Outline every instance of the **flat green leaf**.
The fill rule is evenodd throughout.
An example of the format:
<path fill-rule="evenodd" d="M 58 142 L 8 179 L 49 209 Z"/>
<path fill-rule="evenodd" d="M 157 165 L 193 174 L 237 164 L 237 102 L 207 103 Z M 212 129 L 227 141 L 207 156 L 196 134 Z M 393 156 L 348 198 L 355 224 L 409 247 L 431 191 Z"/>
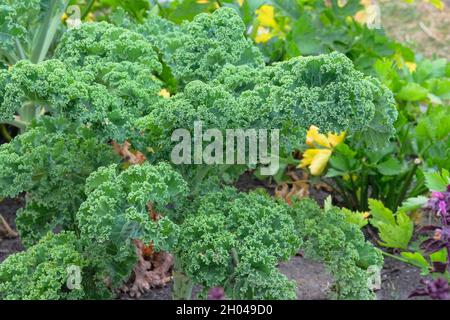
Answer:
<path fill-rule="evenodd" d="M 350 210 L 346 208 L 342 208 L 341 212 L 345 215 L 347 222 L 353 224 L 357 225 L 360 228 L 362 228 L 368 224 L 367 213 L 365 212 L 355 212 Z"/>
<path fill-rule="evenodd" d="M 408 212 L 416 210 L 421 208 L 427 203 L 428 199 L 426 196 L 416 196 L 418 197 L 409 198 L 404 201 L 401 206 L 397 211 L 398 212 Z"/>
<path fill-rule="evenodd" d="M 402 165 L 397 159 L 393 158 L 389 158 L 389 159 L 377 165 L 377 168 L 380 173 L 384 175 L 392 176 L 393 175 L 397 175 L 401 173 L 403 168 L 402 169 Z"/>
<path fill-rule="evenodd" d="M 408 244 L 412 237 L 414 225 L 411 219 L 404 212 L 400 212 L 395 215 L 378 200 L 369 199 L 369 206 L 373 218 L 369 220 L 371 224 L 378 229 L 380 238 L 381 238 L 380 245 L 392 248 L 398 248 L 406 250 L 408 248 Z"/>
<path fill-rule="evenodd" d="M 344 176 L 346 173 L 342 171 L 337 170 L 332 168 L 329 168 L 326 173 L 325 177 L 331 178 L 340 176 Z"/>
<path fill-rule="evenodd" d="M 384 206 L 382 202 L 378 200 L 373 199 L 369 199 L 368 201 L 372 216 L 371 222 L 375 227 L 377 223 L 395 224 L 395 219 L 392 211 Z"/>
<path fill-rule="evenodd" d="M 432 262 L 440 262 L 445 263 L 447 260 L 447 256 L 448 254 L 446 248 L 444 248 L 430 255 L 430 258 Z"/>
<path fill-rule="evenodd" d="M 396 96 L 397 99 L 408 101 L 417 101 L 425 99 L 427 97 L 429 90 L 416 83 L 408 83 L 408 84 L 400 89 Z"/>
<path fill-rule="evenodd" d="M 448 170 L 444 169 L 442 169 L 442 173 L 436 172 L 430 172 L 424 173 L 426 184 L 429 190 L 434 191 L 445 191 L 450 183 L 450 175 Z"/>
<path fill-rule="evenodd" d="M 420 253 L 416 252 L 402 252 L 401 255 L 403 258 L 407 260 L 407 262 L 415 266 L 420 268 L 422 270 L 422 274 L 428 274 L 429 272 L 430 265 L 426 259 Z"/>

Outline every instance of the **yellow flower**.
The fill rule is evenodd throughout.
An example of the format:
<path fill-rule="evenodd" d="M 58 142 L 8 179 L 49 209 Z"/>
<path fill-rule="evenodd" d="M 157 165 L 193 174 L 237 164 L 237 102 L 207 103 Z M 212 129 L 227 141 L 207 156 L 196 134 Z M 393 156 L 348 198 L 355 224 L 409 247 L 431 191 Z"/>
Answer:
<path fill-rule="evenodd" d="M 405 63 L 407 67 L 411 73 L 415 71 L 417 66 L 416 63 L 412 62 L 405 62 Z"/>
<path fill-rule="evenodd" d="M 238 0 L 239 5 L 242 6 L 244 2 L 244 0 Z"/>
<path fill-rule="evenodd" d="M 275 15 L 274 7 L 270 5 L 263 5 L 258 9 L 256 11 L 257 18 L 258 20 L 260 25 L 266 27 L 268 27 L 277 28 L 278 26 L 276 22 L 274 17 Z"/>
<path fill-rule="evenodd" d="M 95 21 L 95 15 L 91 12 L 87 15 L 86 20 L 87 21 L 91 22 Z"/>
<path fill-rule="evenodd" d="M 197 4 L 205 4 L 209 3 L 209 0 L 197 0 L 197 2 L 196 0 Z"/>
<path fill-rule="evenodd" d="M 170 93 L 167 89 L 163 88 L 163 90 L 162 88 L 158 94 L 160 96 L 167 99 L 168 98 L 170 97 Z"/>
<path fill-rule="evenodd" d="M 306 141 L 306 143 L 310 146 L 314 146 L 314 142 L 324 147 L 330 148 L 330 145 L 325 135 L 319 133 L 319 129 L 315 126 L 313 124 L 307 132 Z"/>
<path fill-rule="evenodd" d="M 441 0 L 425 0 L 425 2 L 427 2 L 431 4 L 437 8 L 437 9 L 442 10 L 443 10 L 444 6 L 445 6 L 443 1 Z"/>
<path fill-rule="evenodd" d="M 307 149 L 303 154 L 303 159 L 301 160 L 300 167 L 302 168 L 309 167 L 311 174 L 316 176 L 321 174 L 324 170 L 331 156 L 332 152 L 330 149 Z"/>
<path fill-rule="evenodd" d="M 273 36 L 268 29 L 260 26 L 259 28 L 258 26 L 257 34 L 254 39 L 256 43 L 264 43 L 271 39 Z"/>
<path fill-rule="evenodd" d="M 63 23 L 67 20 L 69 16 L 68 17 L 67 13 L 64 13 L 61 17 L 61 22 L 63 22 Z"/>
<path fill-rule="evenodd" d="M 312 125 L 308 131 L 307 130 L 306 142 L 309 146 L 313 146 L 316 144 L 315 143 L 319 145 L 327 148 L 331 148 L 336 146 L 341 143 L 344 139 L 345 137 L 345 133 L 343 132 L 338 135 L 332 133 L 328 133 L 328 136 L 319 133 L 319 128 L 313 125 Z"/>
<path fill-rule="evenodd" d="M 332 154 L 333 148 L 335 147 L 343 141 L 345 137 L 345 132 L 340 133 L 339 135 L 330 133 L 326 136 L 319 133 L 319 129 L 315 126 L 313 124 L 307 132 L 306 139 L 306 144 L 313 148 L 306 150 L 303 154 L 303 158 L 300 163 L 299 167 L 302 168 L 309 167 L 310 171 L 312 175 L 320 175 L 324 170 Z"/>

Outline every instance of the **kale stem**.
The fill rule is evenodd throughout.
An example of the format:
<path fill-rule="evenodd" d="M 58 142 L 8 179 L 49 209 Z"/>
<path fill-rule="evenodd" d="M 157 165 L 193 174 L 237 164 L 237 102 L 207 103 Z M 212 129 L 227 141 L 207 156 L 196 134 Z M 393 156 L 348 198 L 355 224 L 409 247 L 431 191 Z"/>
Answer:
<path fill-rule="evenodd" d="M 3 137 L 6 141 L 6 142 L 10 142 L 12 139 L 12 138 L 8 131 L 7 130 L 6 126 L 5 124 L 1 124 L 0 128 L 1 132 L 1 133 Z"/>

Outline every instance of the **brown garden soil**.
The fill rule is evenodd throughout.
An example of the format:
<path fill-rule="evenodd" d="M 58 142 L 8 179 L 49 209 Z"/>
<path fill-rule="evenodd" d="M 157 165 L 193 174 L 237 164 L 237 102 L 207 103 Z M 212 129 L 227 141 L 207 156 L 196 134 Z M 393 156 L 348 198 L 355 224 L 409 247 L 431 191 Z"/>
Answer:
<path fill-rule="evenodd" d="M 381 10 L 381 23 L 387 34 L 392 38 L 412 48 L 417 54 L 421 54 L 427 58 L 450 58 L 450 0 L 442 0 L 445 6 L 441 9 L 438 9 L 428 2 L 424 0 L 416 0 L 412 4 L 402 0 L 377 0 Z"/>
<path fill-rule="evenodd" d="M 320 300 L 327 299 L 328 295 L 333 283 L 333 279 L 326 271 L 321 263 L 310 261 L 298 254 L 289 261 L 285 262 L 279 264 L 279 270 L 289 278 L 297 283 L 297 296 L 299 300 Z M 408 295 L 416 288 L 420 280 L 420 275 L 418 269 L 393 259 L 386 258 L 382 273 L 382 283 L 381 290 L 377 290 L 377 298 L 387 300 L 407 299 Z M 15 223 L 16 211 L 23 206 L 24 201 L 21 197 L 17 199 L 6 199 L 0 202 L 0 213 L 13 229 L 16 229 Z M 276 184 L 266 181 L 260 181 L 252 179 L 250 175 L 245 175 L 237 182 L 237 187 L 243 192 L 260 187 L 266 189 L 273 195 Z M 4 239 L 0 238 L 0 264 L 8 255 L 25 250 L 19 238 L 11 239 Z M 168 283 L 164 288 L 154 288 L 139 298 L 143 300 L 171 300 L 172 283 Z M 310 195 L 321 203 L 327 197 L 327 193 L 311 188 Z M 135 299 L 122 294 L 119 299 Z M 200 290 L 197 286 L 194 290 L 193 299 Z"/>

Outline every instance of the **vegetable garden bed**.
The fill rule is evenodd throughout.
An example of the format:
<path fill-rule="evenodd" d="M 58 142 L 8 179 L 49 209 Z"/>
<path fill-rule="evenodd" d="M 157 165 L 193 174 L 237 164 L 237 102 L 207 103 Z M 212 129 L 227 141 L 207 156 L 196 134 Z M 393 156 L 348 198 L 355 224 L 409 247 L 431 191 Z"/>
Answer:
<path fill-rule="evenodd" d="M 406 45 L 389 38 L 383 31 L 379 5 L 371 1 L 287 0 L 211 1 L 189 0 L 159 1 L 48 0 L 0 1 L 0 299 L 15 300 L 141 299 L 280 300 L 342 299 L 355 300 L 386 299 L 450 299 L 450 64 L 445 57 L 426 59 Z M 431 1 L 437 11 L 445 7 L 442 1 Z"/>

